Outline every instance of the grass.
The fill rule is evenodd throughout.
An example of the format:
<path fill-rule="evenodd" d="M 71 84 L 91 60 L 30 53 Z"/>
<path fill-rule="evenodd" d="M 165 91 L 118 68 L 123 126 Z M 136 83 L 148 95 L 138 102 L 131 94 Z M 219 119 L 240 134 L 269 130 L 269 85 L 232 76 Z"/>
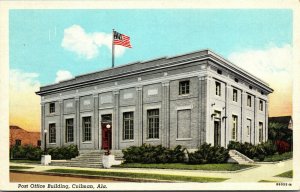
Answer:
<path fill-rule="evenodd" d="M 163 169 L 171 169 L 190 170 L 200 170 L 219 171 L 234 171 L 243 169 L 248 168 L 254 166 L 252 165 L 248 165 L 232 164 L 226 163 L 228 164 L 196 164 L 196 165 L 180 163 L 176 163 L 158 164 L 151 164 L 133 163 L 126 163 L 113 167 L 126 168 L 144 168 Z"/>
<path fill-rule="evenodd" d="M 117 172 L 97 171 L 79 170 L 71 169 L 50 169 L 45 172 L 58 173 L 76 174 L 91 175 L 95 176 L 114 177 L 133 178 L 138 179 L 152 179 L 161 180 L 176 181 L 197 182 L 221 182 L 228 179 L 229 178 L 220 178 L 202 177 L 182 176 L 175 175 L 155 174 L 140 173 L 124 172 Z"/>
<path fill-rule="evenodd" d="M 27 159 L 23 160 L 25 159 L 19 160 L 13 159 L 15 160 L 10 160 L 10 162 L 17 163 L 26 163 L 35 164 L 39 164 L 42 162 L 39 160 L 25 160 Z"/>
<path fill-rule="evenodd" d="M 28 167 L 30 166 L 26 167 L 28 166 L 10 166 L 10 169 L 30 169 L 34 167 Z"/>
<path fill-rule="evenodd" d="M 280 177 L 293 178 L 293 171 L 291 170 L 286 172 L 285 172 L 278 175 L 276 175 L 276 177 Z"/>
<path fill-rule="evenodd" d="M 275 181 L 265 180 L 261 180 L 257 182 L 277 182 L 279 181 Z"/>
<path fill-rule="evenodd" d="M 288 152 L 281 154 L 277 154 L 270 156 L 264 157 L 266 158 L 262 161 L 267 162 L 273 162 L 285 160 L 290 159 L 293 157 L 293 152 Z"/>

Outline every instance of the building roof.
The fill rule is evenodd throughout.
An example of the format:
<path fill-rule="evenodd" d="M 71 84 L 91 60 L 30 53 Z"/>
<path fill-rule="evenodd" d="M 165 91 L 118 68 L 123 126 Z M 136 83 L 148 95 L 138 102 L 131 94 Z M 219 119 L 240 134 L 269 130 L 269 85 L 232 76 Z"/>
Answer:
<path fill-rule="evenodd" d="M 74 78 L 57 83 L 44 86 L 40 87 L 40 91 L 35 93 L 39 95 L 44 95 L 50 93 L 58 92 L 62 90 L 73 89 L 79 88 L 84 86 L 106 81 L 108 81 L 130 76 L 140 74 L 147 72 L 161 70 L 166 68 L 198 61 L 205 60 L 211 60 L 236 73 L 242 76 L 265 91 L 271 93 L 273 91 L 266 82 L 265 82 L 246 71 L 240 68 L 229 61 L 218 55 L 210 50 L 206 49 L 207 50 L 202 50 L 175 56 L 169 57 L 164 57 L 156 58 L 151 60 L 140 62 L 140 61 L 103 70 L 76 76 Z"/>
<path fill-rule="evenodd" d="M 280 116 L 276 117 L 269 117 L 269 123 L 279 123 L 285 125 L 289 125 L 289 124 L 292 119 L 292 117 L 290 116 Z"/>

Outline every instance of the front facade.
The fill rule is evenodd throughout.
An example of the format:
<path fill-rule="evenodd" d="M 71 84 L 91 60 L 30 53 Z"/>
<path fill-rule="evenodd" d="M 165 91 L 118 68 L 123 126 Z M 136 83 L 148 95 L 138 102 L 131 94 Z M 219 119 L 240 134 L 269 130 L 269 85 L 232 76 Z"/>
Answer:
<path fill-rule="evenodd" d="M 190 149 L 195 149 L 200 145 L 205 142 L 226 147 L 231 140 L 257 144 L 267 140 L 268 130 L 268 95 L 273 91 L 267 84 L 209 50 L 204 50 L 173 57 L 165 57 L 143 62 L 133 63 L 93 73 L 82 75 L 59 83 L 41 87 L 37 94 L 41 96 L 41 135 L 47 129 L 47 138 L 46 143 L 48 147 L 76 144 L 80 150 L 96 150 L 107 149 L 120 150 L 133 145 L 151 144 L 156 145 L 160 144 L 166 147 L 184 146 Z"/>

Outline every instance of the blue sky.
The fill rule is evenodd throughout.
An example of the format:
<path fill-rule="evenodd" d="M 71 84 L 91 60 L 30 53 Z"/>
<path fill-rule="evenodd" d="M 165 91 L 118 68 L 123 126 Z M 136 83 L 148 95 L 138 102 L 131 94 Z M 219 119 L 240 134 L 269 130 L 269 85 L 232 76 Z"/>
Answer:
<path fill-rule="evenodd" d="M 79 26 L 88 34 L 97 33 L 111 33 L 112 28 L 131 37 L 132 49 L 126 49 L 124 54 L 116 58 L 116 65 L 124 64 L 136 61 L 150 59 L 162 56 L 170 56 L 207 48 L 214 50 L 218 54 L 228 57 L 231 53 L 251 49 L 265 49 L 271 45 L 281 46 L 292 43 L 292 10 L 204 10 L 198 9 L 184 10 L 171 10 L 12 10 L 9 14 L 10 20 L 9 25 L 10 45 L 10 69 L 17 69 L 25 72 L 38 74 L 37 80 L 43 85 L 54 83 L 57 71 L 62 70 L 69 71 L 73 76 L 110 67 L 111 63 L 111 56 L 110 49 L 104 46 L 100 47 L 98 55 L 88 59 L 85 57 L 63 47 L 64 31 L 74 25 Z"/>

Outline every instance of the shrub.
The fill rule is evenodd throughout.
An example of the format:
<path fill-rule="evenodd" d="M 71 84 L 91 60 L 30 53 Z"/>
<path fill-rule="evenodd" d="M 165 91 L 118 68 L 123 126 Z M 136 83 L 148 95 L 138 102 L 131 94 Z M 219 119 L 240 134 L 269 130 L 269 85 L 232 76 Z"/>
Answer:
<path fill-rule="evenodd" d="M 276 141 L 275 142 L 276 146 L 278 151 L 280 154 L 291 151 L 291 147 L 290 144 L 282 140 L 278 140 Z"/>
<path fill-rule="evenodd" d="M 277 149 L 273 142 L 269 141 L 257 145 L 253 145 L 247 142 L 243 143 L 233 141 L 229 141 L 231 142 L 228 145 L 228 149 L 234 149 L 238 151 L 243 154 L 252 159 L 257 159 L 261 161 L 267 156 L 274 155 L 276 152 L 277 154 Z"/>
<path fill-rule="evenodd" d="M 210 144 L 205 143 L 201 145 L 198 150 L 193 153 L 188 153 L 189 160 L 188 163 L 193 164 L 197 164 L 216 163 L 226 163 L 229 157 L 228 150 L 227 151 L 224 147 L 216 146 L 211 146 L 211 144 Z"/>
<path fill-rule="evenodd" d="M 11 155 L 11 157 L 15 159 L 21 159 L 36 160 L 40 160 L 43 152 L 41 148 L 40 147 L 36 147 L 31 145 L 25 145 L 23 146 L 15 145 L 10 149 Z"/>
<path fill-rule="evenodd" d="M 77 146 L 75 145 L 68 145 L 70 146 L 66 146 L 50 148 L 47 150 L 49 155 L 51 155 L 51 158 L 55 160 L 66 159 L 70 159 L 75 157 L 78 156 L 79 152 Z"/>
<path fill-rule="evenodd" d="M 179 145 L 177 146 L 173 149 L 168 149 L 160 145 L 156 146 L 149 145 L 145 144 L 141 145 L 143 146 L 132 146 L 126 149 L 122 150 L 123 154 L 124 154 L 123 158 L 124 158 L 126 163 L 175 163 L 184 162 L 185 158 L 184 148 L 183 148 Z"/>

